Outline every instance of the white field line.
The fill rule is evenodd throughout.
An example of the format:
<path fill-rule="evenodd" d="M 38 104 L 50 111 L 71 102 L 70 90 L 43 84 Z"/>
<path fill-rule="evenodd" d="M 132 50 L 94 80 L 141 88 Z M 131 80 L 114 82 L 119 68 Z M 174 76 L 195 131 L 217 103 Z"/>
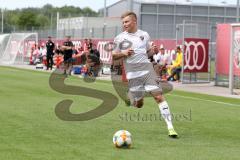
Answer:
<path fill-rule="evenodd" d="M 175 94 L 173 94 L 167 93 L 169 94 L 165 94 L 171 96 L 179 97 L 187 99 L 196 100 L 204 101 L 214 103 L 225 105 L 233 106 L 237 106 L 240 107 L 240 103 L 238 106 L 238 104 L 228 103 L 220 101 L 211 100 L 207 99 L 199 98 L 187 96 L 183 96 Z M 113 84 L 111 83 L 102 83 L 103 85 L 107 85 L 108 86 Z M 227 96 L 226 98 L 228 98 Z"/>
<path fill-rule="evenodd" d="M 168 95 L 178 97 L 185 98 L 186 99 L 197 100 L 209 102 L 220 104 L 234 106 L 239 106 L 240 108 L 240 105 L 231 103 L 227 103 L 225 102 L 212 100 L 200 98 L 185 96 L 183 96 L 175 94 L 166 94 Z"/>
<path fill-rule="evenodd" d="M 240 103 L 238 106 L 238 104 L 228 103 L 220 101 L 211 100 L 207 99 L 199 98 L 187 96 L 183 96 L 175 94 L 169 94 L 171 93 L 165 95 L 173 96 L 178 97 L 179 97 L 187 99 L 196 100 L 204 101 L 214 103 L 225 105 L 233 106 L 237 106 L 240 107 Z M 106 85 L 108 86 L 113 84 L 111 83 L 112 84 L 108 83 L 101 83 Z"/>

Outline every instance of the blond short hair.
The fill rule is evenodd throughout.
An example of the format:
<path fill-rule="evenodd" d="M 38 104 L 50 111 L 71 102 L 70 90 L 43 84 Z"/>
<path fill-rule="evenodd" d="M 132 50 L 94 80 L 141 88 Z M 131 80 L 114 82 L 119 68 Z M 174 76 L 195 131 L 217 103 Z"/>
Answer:
<path fill-rule="evenodd" d="M 136 19 L 137 21 L 137 17 L 136 13 L 129 11 L 126 12 L 121 15 L 121 19 L 126 18 L 124 17 L 130 16 Z"/>

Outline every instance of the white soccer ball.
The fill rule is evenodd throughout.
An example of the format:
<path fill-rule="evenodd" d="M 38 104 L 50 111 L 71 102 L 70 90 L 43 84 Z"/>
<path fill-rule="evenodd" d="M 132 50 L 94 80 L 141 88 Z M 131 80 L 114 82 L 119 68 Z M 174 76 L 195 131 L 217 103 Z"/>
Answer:
<path fill-rule="evenodd" d="M 129 131 L 125 130 L 120 130 L 116 132 L 113 137 L 113 141 L 114 145 L 118 148 L 130 148 L 130 147 L 132 144 L 131 133 Z"/>

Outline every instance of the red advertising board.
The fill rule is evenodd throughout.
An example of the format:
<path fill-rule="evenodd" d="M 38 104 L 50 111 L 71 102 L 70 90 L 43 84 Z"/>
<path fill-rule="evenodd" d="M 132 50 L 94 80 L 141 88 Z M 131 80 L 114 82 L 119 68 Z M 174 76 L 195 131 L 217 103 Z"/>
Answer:
<path fill-rule="evenodd" d="M 231 28 L 230 24 L 218 24 L 217 26 L 217 30 L 216 47 L 216 73 L 219 74 L 228 75 L 229 73 L 229 64 L 230 46 L 230 32 Z"/>
<path fill-rule="evenodd" d="M 233 67 L 234 75 L 236 75 L 240 76 L 240 26 L 235 26 L 233 29 L 233 38 L 231 44 L 232 42 L 233 48 Z"/>
<path fill-rule="evenodd" d="M 184 72 L 195 72 L 193 73 L 199 72 L 203 73 L 204 72 L 208 72 L 209 60 L 209 39 L 191 38 L 185 38 L 184 47 Z"/>
<path fill-rule="evenodd" d="M 216 49 L 216 73 L 219 74 L 225 75 L 229 75 L 229 63 L 230 61 L 229 56 L 230 58 L 231 43 L 233 44 L 235 49 L 233 50 L 234 58 L 234 75 L 240 76 L 240 32 L 240 27 L 235 28 L 233 37 L 234 41 L 232 43 L 231 40 L 231 24 L 218 24 L 217 27 Z"/>
<path fill-rule="evenodd" d="M 104 48 L 105 44 L 114 40 L 110 39 L 106 40 L 100 39 L 93 39 L 92 41 L 93 43 L 99 51 L 100 53 L 100 57 L 101 61 L 105 64 L 111 64 L 112 62 L 112 55 L 111 51 L 106 51 Z M 165 48 L 166 55 L 167 54 L 171 55 L 171 56 L 174 60 L 175 58 L 176 40 L 170 39 L 162 39 L 158 40 L 154 40 L 153 43 L 160 47 L 161 46 Z M 72 39 L 72 41 L 76 49 L 77 49 L 82 46 L 83 46 L 84 42 L 84 39 Z M 63 44 L 64 40 L 62 39 L 58 40 L 52 40 L 55 42 L 56 46 L 61 45 Z M 43 39 L 39 41 L 40 46 L 41 45 L 45 45 L 47 39 Z"/>
<path fill-rule="evenodd" d="M 112 40 L 105 40 L 97 39 L 93 39 L 92 41 L 95 46 L 100 53 L 100 58 L 104 64 L 111 64 L 112 62 L 112 55 L 111 51 L 105 51 L 104 48 L 105 44 L 111 41 Z M 75 45 L 75 49 L 77 50 L 81 47 L 83 47 L 84 41 L 84 39 L 74 39 L 72 40 L 74 47 Z M 54 40 L 54 42 L 56 45 L 57 46 L 62 45 L 64 41 L 65 40 L 62 39 L 58 40 Z M 39 44 L 44 45 L 45 45 L 45 44 L 47 40 L 41 40 L 40 39 Z"/>

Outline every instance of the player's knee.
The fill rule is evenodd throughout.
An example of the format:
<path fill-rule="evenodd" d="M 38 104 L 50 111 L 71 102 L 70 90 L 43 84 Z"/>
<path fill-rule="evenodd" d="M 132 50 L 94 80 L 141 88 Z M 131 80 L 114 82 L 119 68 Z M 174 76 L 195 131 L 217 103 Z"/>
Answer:
<path fill-rule="evenodd" d="M 143 104 L 143 99 L 140 100 L 135 102 L 135 107 L 139 108 L 143 108 L 142 107 L 144 103 Z"/>
<path fill-rule="evenodd" d="M 164 97 L 161 95 L 155 95 L 154 98 L 157 103 L 159 103 L 164 101 Z"/>

